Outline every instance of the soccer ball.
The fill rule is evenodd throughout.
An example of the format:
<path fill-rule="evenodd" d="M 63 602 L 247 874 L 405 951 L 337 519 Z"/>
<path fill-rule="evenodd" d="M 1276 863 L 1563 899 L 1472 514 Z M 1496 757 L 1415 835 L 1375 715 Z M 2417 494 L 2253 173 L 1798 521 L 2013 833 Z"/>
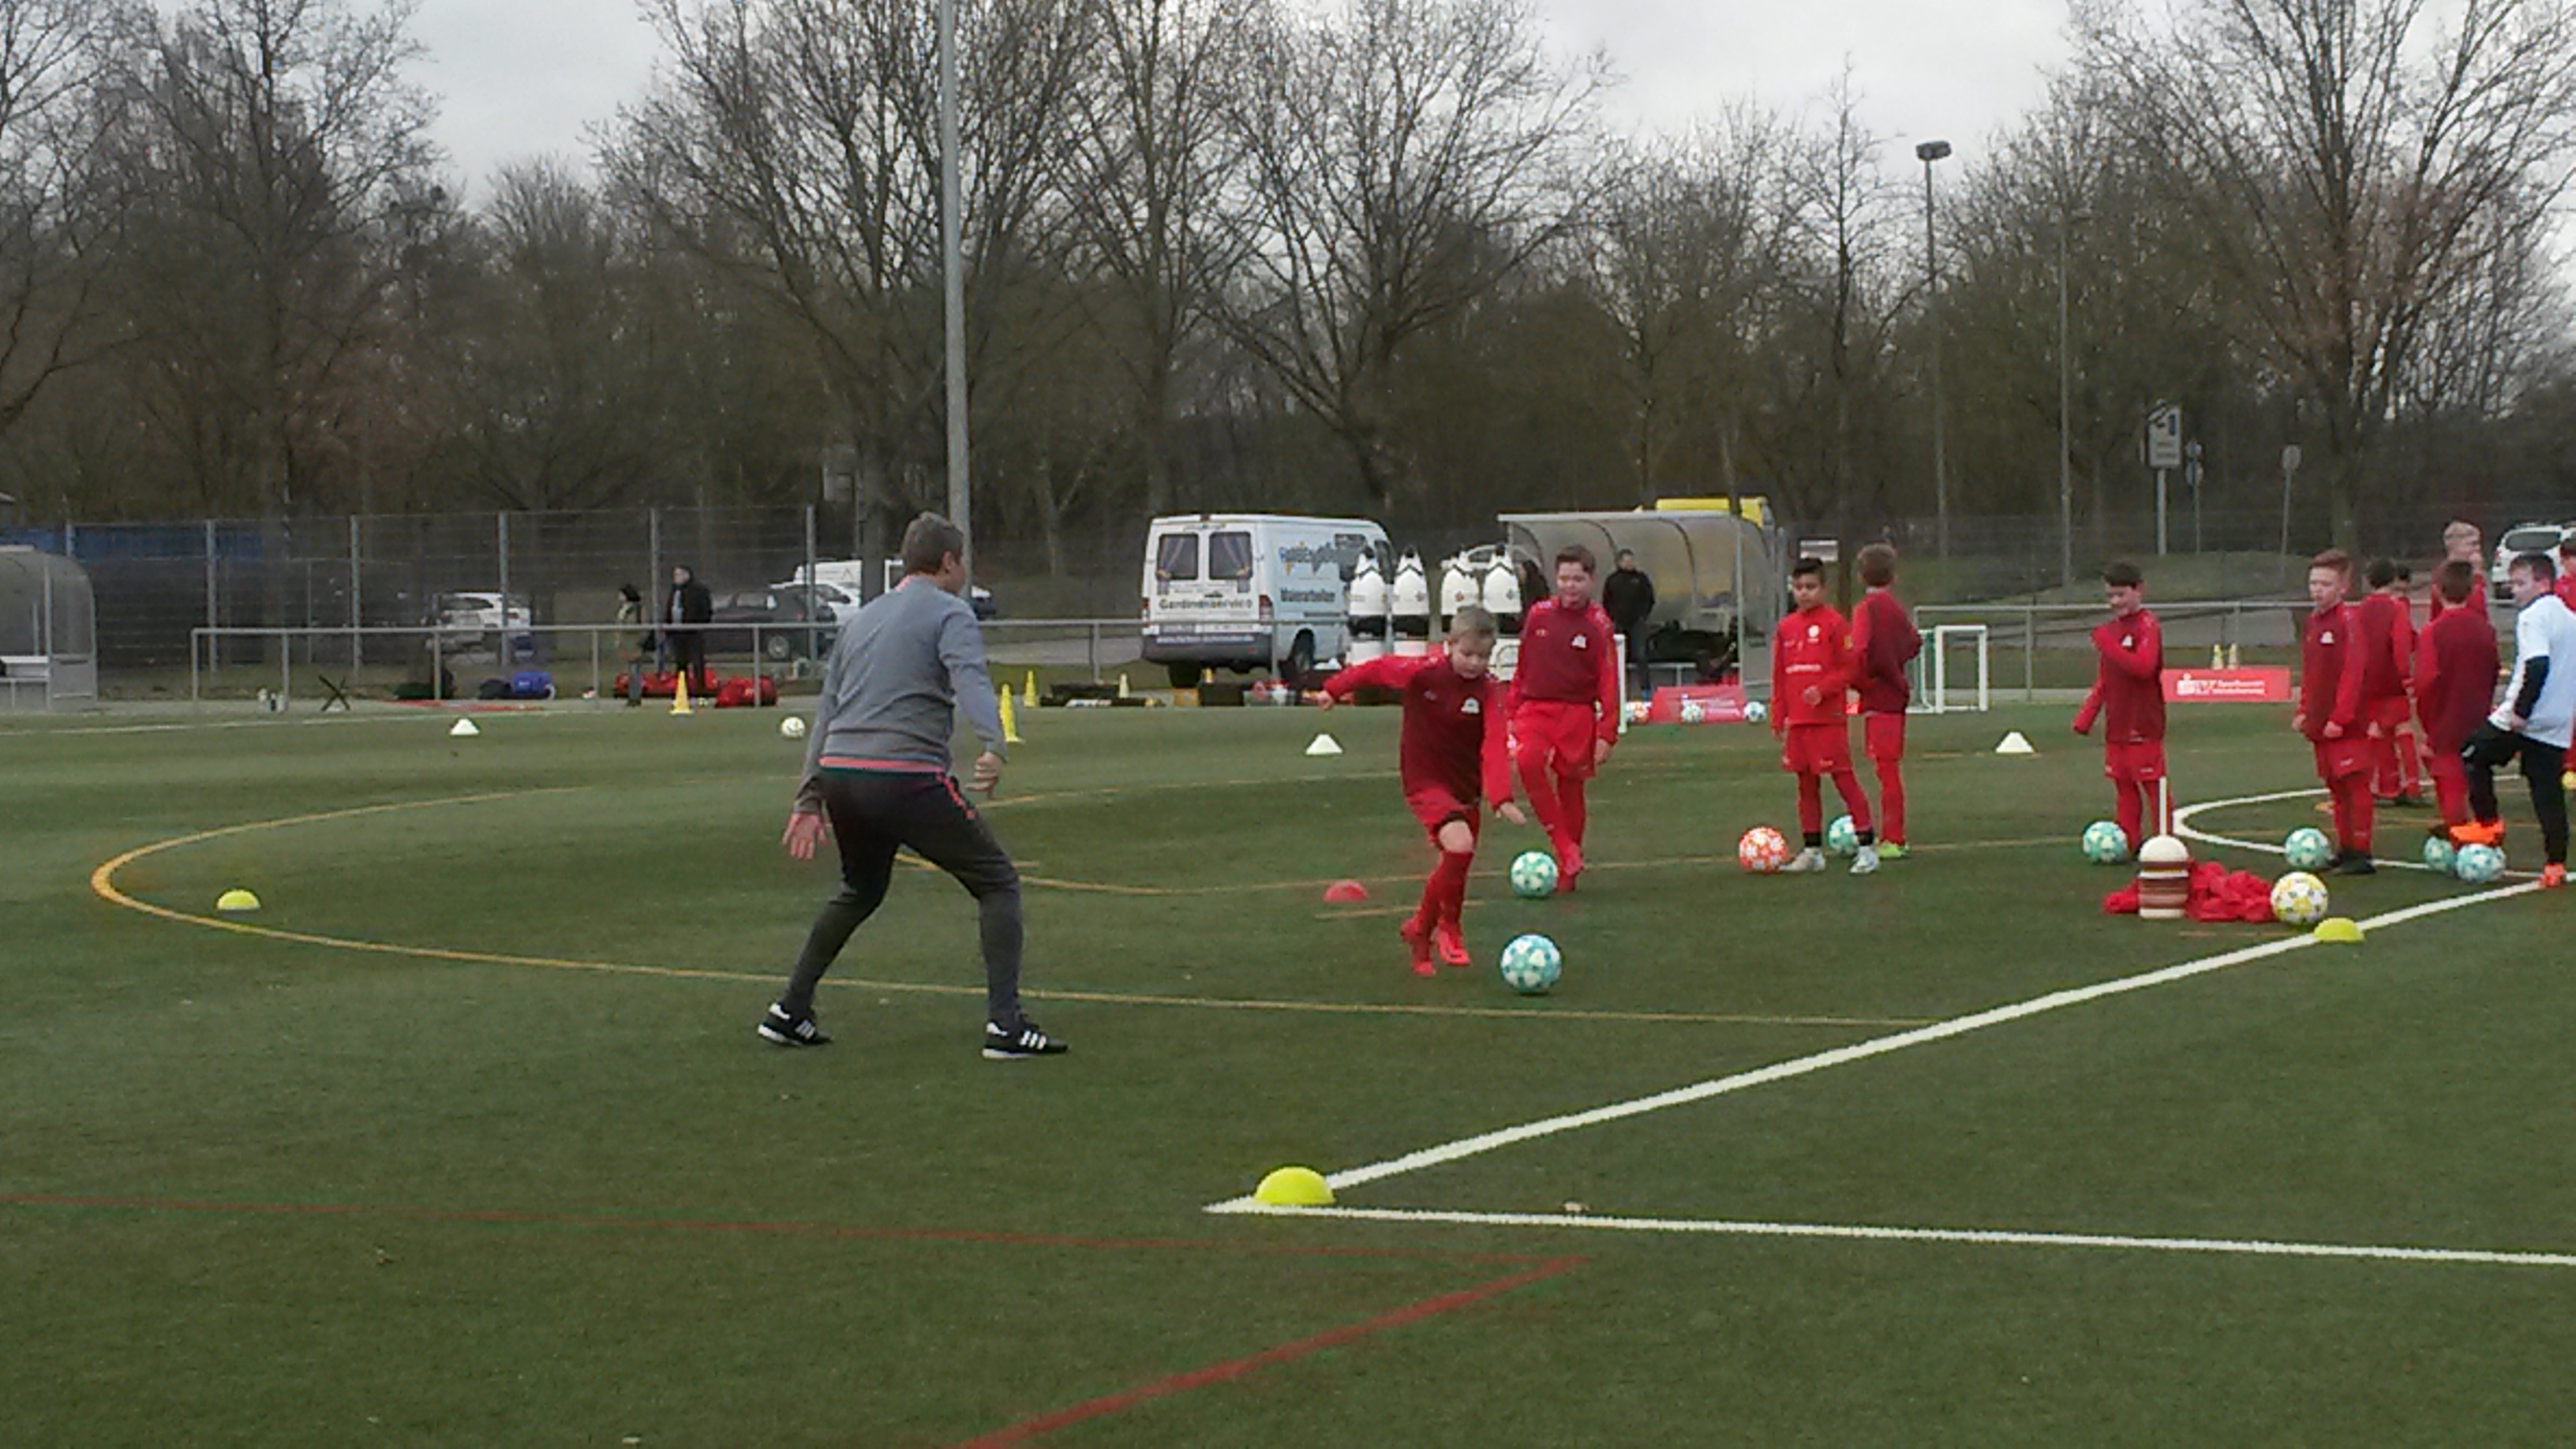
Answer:
<path fill-rule="evenodd" d="M 779 733 L 785 738 L 791 740 L 800 740 L 805 738 L 808 732 L 807 722 L 803 717 L 791 714 L 782 719 L 779 726 Z"/>
<path fill-rule="evenodd" d="M 2290 833 L 2284 843 L 2284 853 L 2288 865 L 2296 872 L 2313 872 L 2331 863 L 2333 858 L 2333 844 L 2324 832 L 2314 827 L 2302 827 Z"/>
<path fill-rule="evenodd" d="M 1748 702 L 1744 708 L 1744 717 L 1748 722 L 1759 723 L 1767 719 L 1767 707 L 1765 703 L 1757 700 Z"/>
<path fill-rule="evenodd" d="M 1853 856 L 1859 848 L 1858 832 L 1851 815 L 1838 816 L 1829 826 L 1826 835 L 1826 843 L 1832 853 L 1839 856 Z"/>
<path fill-rule="evenodd" d="M 1538 850 L 1527 850 L 1513 858 L 1508 870 L 1508 878 L 1514 893 L 1525 899 L 1537 899 L 1547 897 L 1555 891 L 1559 876 L 1557 863 L 1549 853 Z"/>
<path fill-rule="evenodd" d="M 1703 723 L 1706 717 L 1705 709 L 1698 699 L 1685 699 L 1679 706 L 1679 721 L 1684 724 L 1695 725 Z"/>
<path fill-rule="evenodd" d="M 2422 863 L 2431 870 L 2447 874 L 2454 872 L 2458 852 L 2450 842 L 2440 837 L 2427 837 L 2421 852 Z"/>
<path fill-rule="evenodd" d="M 2283 876 L 2274 884 L 2271 894 L 2271 906 L 2276 919 L 2287 925 L 2309 927 L 2324 919 L 2330 909 L 2330 894 L 2324 882 L 2316 876 L 2305 871 L 2294 871 Z"/>
<path fill-rule="evenodd" d="M 1776 873 L 1785 865 L 1790 853 L 1788 844 L 1780 831 L 1768 826 L 1759 826 L 1747 831 L 1739 840 L 1738 857 L 1740 866 L 1749 873 L 1763 874 Z"/>
<path fill-rule="evenodd" d="M 2125 833 L 2116 822 L 2098 819 L 2088 826 L 2082 835 L 2082 851 L 2087 860 L 2102 865 L 2122 863 L 2130 857 L 2130 844 Z"/>
<path fill-rule="evenodd" d="M 2491 846 L 2480 844 L 2474 844 L 2459 848 L 2455 856 L 2454 870 L 2459 879 L 2466 883 L 2484 885 L 2499 879 L 2505 870 L 2506 861 L 2502 852 Z"/>
<path fill-rule="evenodd" d="M 1558 980 L 1561 973 L 1561 958 L 1558 948 L 1547 936 L 1536 934 L 1525 934 L 1510 941 L 1501 955 L 1499 967 L 1502 980 L 1516 992 L 1526 995 L 1545 994 Z"/>

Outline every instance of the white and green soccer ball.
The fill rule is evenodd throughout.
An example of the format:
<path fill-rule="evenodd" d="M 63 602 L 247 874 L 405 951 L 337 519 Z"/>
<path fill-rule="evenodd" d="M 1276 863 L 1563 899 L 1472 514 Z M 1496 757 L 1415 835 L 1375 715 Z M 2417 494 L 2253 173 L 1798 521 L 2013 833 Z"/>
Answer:
<path fill-rule="evenodd" d="M 2130 843 L 2124 830 L 2114 821 L 2098 820 L 2088 826 L 2082 836 L 2082 851 L 2088 861 L 2101 865 L 2119 864 L 2130 857 Z"/>
<path fill-rule="evenodd" d="M 2494 882 L 2502 876 L 2506 867 L 2506 859 L 2501 851 L 2489 845 L 2473 844 L 2458 849 L 2453 868 L 2458 878 L 2466 883 L 2482 885 Z"/>
<path fill-rule="evenodd" d="M 1684 699 L 1677 710 L 1680 723 L 1694 725 L 1704 723 L 1706 716 L 1705 708 L 1698 699 Z"/>
<path fill-rule="evenodd" d="M 1860 845 L 1857 828 L 1852 817 L 1847 814 L 1838 817 L 1828 826 L 1826 843 L 1832 854 L 1849 857 L 1856 854 Z"/>
<path fill-rule="evenodd" d="M 1557 982 L 1561 974 L 1561 956 L 1555 943 L 1546 936 L 1533 933 L 1516 937 L 1506 945 L 1500 959 L 1499 968 L 1501 977 L 1515 992 L 1526 995 L 1545 994 Z"/>
<path fill-rule="evenodd" d="M 1508 880 L 1515 894 L 1524 899 L 1537 899 L 1549 896 L 1555 891 L 1559 876 L 1558 866 L 1553 857 L 1545 851 L 1527 850 L 1514 857 L 1508 869 Z"/>
<path fill-rule="evenodd" d="M 2329 888 L 2318 876 L 2305 871 L 2293 871 L 2276 880 L 2271 893 L 2271 906 L 2275 918 L 2284 924 L 2299 927 L 2312 927 L 2327 916 L 2331 904 Z"/>
<path fill-rule="evenodd" d="M 1755 700 L 1747 703 L 1744 708 L 1744 717 L 1747 722 L 1760 723 L 1767 719 L 1767 706 L 1763 701 Z"/>
<path fill-rule="evenodd" d="M 779 732 L 784 738 L 791 740 L 802 740 L 807 736 L 808 730 L 807 722 L 801 715 L 789 714 L 780 721 Z"/>
<path fill-rule="evenodd" d="M 2458 852 L 2451 842 L 2436 836 L 2427 838 L 2421 851 L 2421 861 L 2428 869 L 2445 874 L 2453 873 Z"/>
<path fill-rule="evenodd" d="M 2289 833 L 2284 843 L 2284 852 L 2287 864 L 2296 872 L 2314 872 L 2330 864 L 2334 856 L 2333 843 L 2323 831 L 2314 827 L 2302 827 Z"/>

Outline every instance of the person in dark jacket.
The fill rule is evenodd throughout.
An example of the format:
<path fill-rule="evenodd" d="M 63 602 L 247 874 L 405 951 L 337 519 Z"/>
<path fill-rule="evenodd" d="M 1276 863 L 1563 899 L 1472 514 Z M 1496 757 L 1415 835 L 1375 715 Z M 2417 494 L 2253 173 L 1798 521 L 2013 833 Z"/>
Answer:
<path fill-rule="evenodd" d="M 1652 697 L 1651 675 L 1646 659 L 1646 626 L 1656 604 L 1656 593 L 1650 577 L 1637 568 L 1634 552 L 1623 548 L 1616 556 L 1614 571 L 1604 581 L 1601 604 L 1626 642 L 1630 687 L 1635 698 L 1643 699 Z"/>
<path fill-rule="evenodd" d="M 712 687 L 706 673 L 705 636 L 701 629 L 681 626 L 703 626 L 712 620 L 712 598 L 706 587 L 697 581 L 690 566 L 677 564 L 672 570 L 672 585 L 662 612 L 663 632 L 675 672 L 683 674 L 692 693 L 704 696 Z"/>

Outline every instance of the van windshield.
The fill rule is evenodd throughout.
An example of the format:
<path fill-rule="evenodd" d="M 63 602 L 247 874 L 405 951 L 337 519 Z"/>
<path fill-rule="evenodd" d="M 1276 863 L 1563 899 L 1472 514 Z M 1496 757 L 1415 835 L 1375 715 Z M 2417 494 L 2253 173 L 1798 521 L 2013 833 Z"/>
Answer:
<path fill-rule="evenodd" d="M 1157 545 L 1156 570 L 1158 579 L 1167 582 L 1194 582 L 1199 576 L 1198 553 L 1198 536 L 1190 533 L 1166 534 Z"/>
<path fill-rule="evenodd" d="M 1219 532 L 1208 536 L 1208 573 L 1211 581 L 1249 581 L 1253 574 L 1253 554 L 1252 537 L 1249 532 Z"/>
<path fill-rule="evenodd" d="M 2501 549 L 2509 555 L 2536 552 L 2547 552 L 2555 549 L 2560 541 L 2560 531 L 2554 528 L 2511 529 L 2501 541 Z"/>

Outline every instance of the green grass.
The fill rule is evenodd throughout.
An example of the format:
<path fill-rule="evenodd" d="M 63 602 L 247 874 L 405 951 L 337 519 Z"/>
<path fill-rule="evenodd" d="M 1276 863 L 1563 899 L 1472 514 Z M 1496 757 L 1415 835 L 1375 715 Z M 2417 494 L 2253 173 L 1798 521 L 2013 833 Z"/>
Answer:
<path fill-rule="evenodd" d="M 1560 941 L 1568 975 L 1551 998 L 1514 998 L 1487 969 L 1413 980 L 1386 916 L 1323 906 L 1320 882 L 1362 876 L 1382 908 L 1409 904 L 1422 849 L 1394 790 L 1391 712 L 1045 711 L 991 815 L 1029 875 L 1031 1005 L 1075 1054 L 1008 1068 L 979 1061 L 972 910 L 948 881 L 908 871 L 824 989 L 829 1051 L 779 1054 L 748 1034 L 830 879 L 774 848 L 796 758 L 772 712 L 492 716 L 481 740 L 450 741 L 442 717 L 208 717 L 225 728 L 46 722 L 0 728 L 0 1443 L 949 1443 L 1556 1263 L 1545 1279 L 1061 1429 L 1070 1444 L 2538 1442 L 2569 1420 L 2570 1270 L 1210 1217 L 1198 1211 L 1290 1161 L 1331 1170 L 2272 938 L 2271 927 L 2158 927 L 2098 912 L 2117 874 L 2083 865 L 2072 839 L 2105 806 L 2096 756 L 2048 709 L 1916 721 L 1910 780 L 1918 855 L 1870 879 L 1746 879 L 1724 857 L 1742 829 L 1792 813 L 1766 734 L 1732 727 L 1634 733 L 1595 789 L 1594 864 L 1578 897 L 1514 902 L 1498 877 L 1530 832 L 1491 834 L 1467 924 L 1481 958 L 1529 928 Z M 2376 932 L 2362 949 L 2314 949 L 1352 1189 L 1356 1206 L 1799 1221 L 2568 1251 L 2576 1148 L 2568 900 L 2529 896 Z M 2307 753 L 2273 712 L 2218 707 L 2176 716 L 2177 789 L 2198 800 L 2304 785 Z M 134 860 L 115 881 L 139 900 L 198 915 L 228 885 L 260 891 L 259 926 L 337 938 L 574 964 L 497 964 L 294 943 L 147 917 L 91 895 L 90 871 L 119 852 L 218 827 L 415 802 L 178 845 Z M 2338 910 L 2367 916 L 2457 891 L 2416 872 L 2338 886 Z M 2228 811 L 2208 824 L 2262 839 L 2316 817 L 2293 801 Z M 1212 1000 L 1468 1013 L 1210 1009 Z M 2041 743 L 2035 760 L 1986 753 L 2008 726 Z M 1337 761 L 1301 756 L 1319 726 L 1349 747 Z"/>

